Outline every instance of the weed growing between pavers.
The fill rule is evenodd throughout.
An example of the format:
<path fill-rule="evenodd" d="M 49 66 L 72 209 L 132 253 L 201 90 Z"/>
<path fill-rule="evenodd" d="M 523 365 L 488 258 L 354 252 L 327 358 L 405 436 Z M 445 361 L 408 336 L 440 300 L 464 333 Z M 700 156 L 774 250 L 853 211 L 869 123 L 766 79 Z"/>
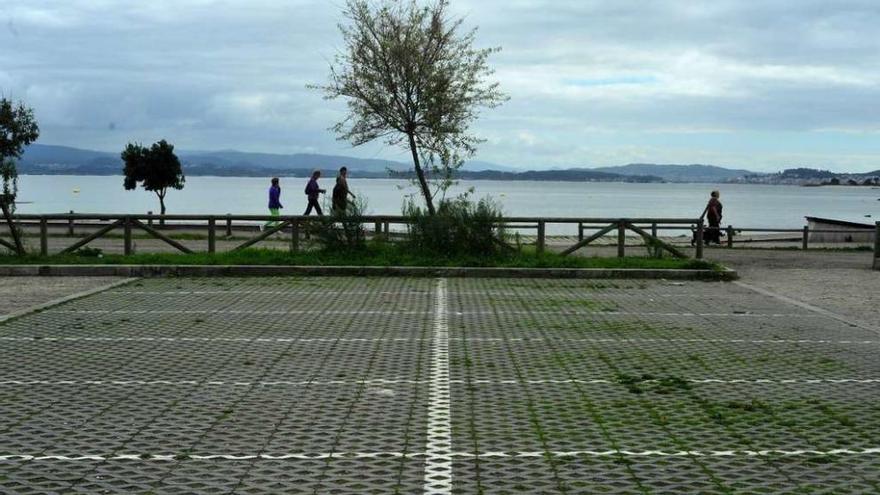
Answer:
<path fill-rule="evenodd" d="M 619 305 L 606 301 L 601 301 L 578 298 L 561 298 L 557 299 L 532 299 L 529 304 L 535 309 L 582 310 L 594 311 L 615 312 L 619 310 Z"/>
<path fill-rule="evenodd" d="M 617 382 L 625 386 L 630 393 L 636 394 L 640 394 L 648 392 L 659 394 L 669 394 L 683 390 L 690 390 L 693 386 L 686 380 L 676 376 L 656 377 L 650 374 L 645 374 L 638 376 L 631 375 L 623 373 L 619 373 L 616 377 Z"/>
<path fill-rule="evenodd" d="M 880 411 L 876 406 L 876 385 L 857 383 L 804 383 L 811 378 L 872 378 L 871 345 L 732 343 L 731 339 L 798 339 L 808 323 L 817 332 L 834 332 L 834 339 L 856 339 L 848 328 L 828 320 L 790 322 L 737 318 L 666 319 L 659 321 L 621 315 L 520 315 L 486 311 L 477 295 L 503 286 L 489 281 L 462 280 L 451 283 L 450 296 L 464 314 L 451 314 L 452 344 L 468 350 L 451 356 L 450 365 L 467 378 L 453 407 L 454 452 L 537 452 L 536 458 L 456 458 L 454 480 L 473 479 L 475 464 L 485 491 L 572 493 L 634 492 L 723 493 L 726 487 L 737 493 L 878 492 L 868 480 L 877 476 L 874 455 L 745 455 L 741 451 L 858 449 L 874 447 Z M 392 318 L 318 315 L 304 319 L 286 316 L 206 315 L 202 318 L 147 314 L 123 325 L 116 314 L 83 318 L 49 312 L 27 317 L 3 328 L 3 336 L 142 337 L 180 336 L 221 337 L 337 337 L 351 330 L 388 331 L 388 337 L 403 336 L 428 355 L 425 330 L 395 329 Z M 60 352 L 40 355 L 47 342 L 10 342 L 4 357 L 24 367 L 15 378 L 88 379 L 104 374 L 106 379 L 117 365 L 128 374 L 146 364 L 157 380 L 172 368 L 152 366 L 172 361 L 184 364 L 177 371 L 209 377 L 207 356 L 222 372 L 248 373 L 255 382 L 264 366 L 261 356 L 275 351 L 277 343 L 129 343 L 111 348 L 104 343 L 52 343 Z M 356 292 L 354 310 L 383 303 L 369 294 L 392 287 L 385 279 L 371 279 L 371 286 L 347 279 L 329 284 L 290 286 L 291 296 L 276 294 L 287 289 L 282 280 L 225 280 L 233 296 L 169 294 L 158 300 L 154 293 L 171 287 L 210 291 L 210 280 L 145 281 L 143 301 L 158 309 L 167 301 L 178 301 L 180 308 L 212 310 L 228 303 L 249 309 L 272 310 L 280 297 L 290 307 L 333 308 L 346 291 Z M 423 453 L 424 418 L 424 401 L 412 400 L 408 418 L 394 424 L 394 435 L 410 438 L 403 452 Z M 221 402 L 206 415 L 209 423 L 222 423 L 221 431 L 248 426 L 247 415 L 225 421 L 227 413 L 265 409 L 304 406 L 281 400 L 233 409 Z M 584 295 L 588 300 L 609 301 L 627 312 L 640 309 L 640 289 L 633 287 Z M 0 389 L 0 406 L 11 411 L 32 409 L 42 397 L 31 395 L 40 387 Z M 104 388 L 52 387 L 41 402 L 59 412 L 80 389 L 100 403 Z M 344 477 L 340 468 L 324 471 L 319 491 L 335 488 L 368 492 L 376 485 Z M 397 366 L 406 357 L 395 355 L 375 377 L 420 380 L 418 363 Z M 67 309 L 139 308 L 133 298 L 119 294 L 115 297 L 95 297 Z M 296 379 L 305 346 L 288 341 L 291 352 L 283 354 L 284 379 Z M 546 289 L 513 293 L 516 300 L 567 298 L 563 285 L 549 281 Z M 333 406 L 359 408 L 339 394 L 307 412 L 315 425 L 326 419 Z M 646 450 L 669 452 L 739 452 L 722 456 L 630 456 L 621 452 Z M 204 450 L 176 452 L 178 445 L 154 451 L 141 445 L 128 452 L 150 461 L 157 454 L 196 455 Z M 748 304 L 723 298 L 730 287 L 705 286 L 718 304 L 754 311 Z M 552 451 L 616 451 L 608 457 L 554 455 Z M 306 349 L 330 357 L 334 345 L 312 343 Z M 284 439 L 266 452 L 281 453 L 299 448 Z M 351 429 L 369 434 L 372 419 L 351 423 Z M 742 383 L 699 383 L 691 380 L 707 379 L 745 379 Z M 101 359 L 80 359 L 75 351 L 103 352 Z M 660 283 L 649 283 L 645 298 L 667 289 Z M 383 470 L 398 471 L 403 474 L 405 462 L 389 461 Z M 196 410 L 164 406 L 171 418 Z M 52 414 L 27 419 L 33 426 L 58 417 Z M 134 398 L 162 387 L 131 388 Z M 319 378 L 326 380 L 351 368 L 334 368 Z M 662 311 L 682 311 L 664 300 L 656 304 Z M 265 365 L 265 380 L 279 379 L 271 365 Z M 267 461 L 256 460 L 252 471 L 257 478 Z M 180 474 L 199 461 L 181 459 Z M 696 339 L 688 342 L 666 342 L 662 337 Z M 240 364 L 248 359 L 260 364 L 247 370 Z M 346 375 L 352 380 L 363 378 L 356 368 Z M 228 461 L 210 461 L 219 473 Z M 0 492 L 12 486 L 0 476 Z M 238 444 L 239 452 L 250 453 L 250 445 Z M 351 463 L 343 467 L 353 473 L 360 467 Z M 532 408 L 521 404 L 530 393 Z M 253 290 L 273 293 L 241 295 Z M 134 463 L 169 466 L 175 463 Z M 120 406 L 131 404 L 120 395 Z M 553 462 L 555 479 L 548 475 Z M 777 310 L 766 304 L 761 311 Z"/>

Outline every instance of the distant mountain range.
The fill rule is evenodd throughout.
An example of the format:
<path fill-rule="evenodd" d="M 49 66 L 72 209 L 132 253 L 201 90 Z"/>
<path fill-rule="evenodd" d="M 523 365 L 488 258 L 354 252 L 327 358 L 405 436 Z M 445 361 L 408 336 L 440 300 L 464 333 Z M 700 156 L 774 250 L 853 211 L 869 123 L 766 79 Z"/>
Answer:
<path fill-rule="evenodd" d="M 779 183 L 819 183 L 836 177 L 843 181 L 861 181 L 880 175 L 880 170 L 865 174 L 845 174 L 805 168 L 790 169 L 774 174 L 766 174 L 702 164 L 685 165 L 667 164 L 632 164 L 611 167 L 538 170 L 525 171 L 507 166 L 471 160 L 458 172 L 459 179 L 624 182 Z M 272 176 L 305 177 L 317 168 L 330 175 L 343 165 L 349 167 L 352 177 L 367 178 L 406 177 L 411 174 L 411 164 L 380 159 L 366 159 L 343 156 L 312 154 L 274 154 L 234 151 L 192 151 L 176 150 L 184 166 L 184 173 L 189 176 L 259 177 Z M 19 164 L 19 173 L 35 175 L 120 175 L 123 167 L 119 154 L 61 146 L 33 144 L 26 151 Z"/>
<path fill-rule="evenodd" d="M 669 182 L 724 182 L 755 173 L 751 171 L 739 169 L 729 169 L 717 166 L 696 164 L 692 165 L 652 164 L 628 164 L 628 165 L 608 167 L 600 167 L 593 170 L 624 175 L 651 175 L 658 176 Z"/>

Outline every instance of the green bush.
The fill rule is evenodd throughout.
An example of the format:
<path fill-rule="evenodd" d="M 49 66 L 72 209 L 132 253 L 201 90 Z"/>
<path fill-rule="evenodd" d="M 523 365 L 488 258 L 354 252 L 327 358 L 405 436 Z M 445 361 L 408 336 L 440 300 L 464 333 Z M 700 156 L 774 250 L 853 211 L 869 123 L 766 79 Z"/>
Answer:
<path fill-rule="evenodd" d="M 86 246 L 79 249 L 74 252 L 75 255 L 80 257 L 99 258 L 103 257 L 103 253 L 102 249 L 93 247 Z"/>
<path fill-rule="evenodd" d="M 484 198 L 476 202 L 464 195 L 440 202 L 435 215 L 429 215 L 425 209 L 417 205 L 411 200 L 404 204 L 403 212 L 408 219 L 408 241 L 412 248 L 424 252 L 434 253 L 445 256 L 479 256 L 492 257 L 508 254 L 513 250 L 504 243 L 505 234 L 500 222 L 504 219 L 501 207 L 490 198 Z"/>
<path fill-rule="evenodd" d="M 331 210 L 331 214 L 321 218 L 317 224 L 313 224 L 312 232 L 318 244 L 324 251 L 341 252 L 359 251 L 366 248 L 366 233 L 363 222 L 363 216 L 366 209 L 366 201 L 359 197 L 349 202 L 345 213 L 335 210 Z"/>

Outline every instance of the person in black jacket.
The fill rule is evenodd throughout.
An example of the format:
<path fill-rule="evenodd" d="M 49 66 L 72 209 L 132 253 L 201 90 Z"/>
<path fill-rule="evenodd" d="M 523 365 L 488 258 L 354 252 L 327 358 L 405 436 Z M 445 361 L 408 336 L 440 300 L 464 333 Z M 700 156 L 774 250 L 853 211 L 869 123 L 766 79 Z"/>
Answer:
<path fill-rule="evenodd" d="M 706 207 L 705 213 L 709 226 L 706 238 L 707 242 L 713 242 L 716 244 L 721 244 L 721 234 L 720 227 L 723 216 L 723 206 L 719 199 L 720 197 L 720 192 L 716 190 L 711 192 L 710 199 Z"/>
<path fill-rule="evenodd" d="M 308 198 L 308 205 L 303 216 L 308 216 L 314 208 L 318 216 L 324 216 L 318 201 L 319 195 L 320 194 L 326 193 L 326 190 L 320 188 L 317 182 L 321 175 L 320 170 L 315 170 L 312 174 L 311 178 L 305 188 L 305 193 Z"/>
<path fill-rule="evenodd" d="M 356 196 L 349 190 L 347 182 L 347 167 L 343 167 L 340 168 L 332 194 L 332 203 L 334 213 L 341 214 L 345 214 L 347 207 L 349 194 L 353 199 Z"/>

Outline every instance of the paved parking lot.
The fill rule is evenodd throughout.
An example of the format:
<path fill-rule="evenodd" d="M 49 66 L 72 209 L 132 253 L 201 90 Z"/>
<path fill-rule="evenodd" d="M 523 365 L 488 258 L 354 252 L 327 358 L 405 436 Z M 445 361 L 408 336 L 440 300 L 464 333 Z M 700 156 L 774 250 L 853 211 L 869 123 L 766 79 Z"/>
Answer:
<path fill-rule="evenodd" d="M 731 284 L 697 283 L 458 279 L 155 279 L 138 281 L 0 324 L 0 493 L 690 493 L 880 493 L 880 335 Z"/>

